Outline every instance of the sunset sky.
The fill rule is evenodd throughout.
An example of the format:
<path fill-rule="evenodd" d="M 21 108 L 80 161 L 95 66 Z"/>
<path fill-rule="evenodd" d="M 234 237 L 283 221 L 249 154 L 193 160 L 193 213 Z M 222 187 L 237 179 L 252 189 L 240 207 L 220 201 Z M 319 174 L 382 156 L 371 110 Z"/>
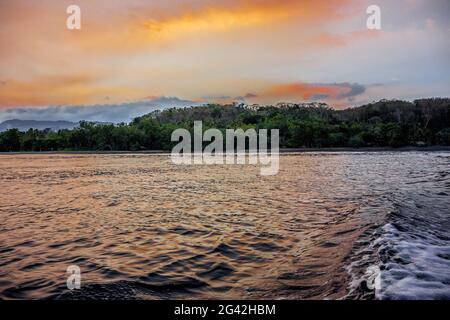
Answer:
<path fill-rule="evenodd" d="M 140 0 L 14 0 L 0 0 L 0 112 L 5 109 L 59 106 L 109 105 L 139 102 L 165 95 L 197 102 L 219 102 L 244 101 L 248 103 L 323 101 L 336 108 L 342 108 L 384 98 L 414 99 L 419 97 L 450 96 L 450 1 L 446 0 L 233 0 L 174 0 L 162 1 Z M 371 31 L 366 29 L 366 8 L 371 4 L 380 5 L 382 15 L 382 31 Z M 66 25 L 66 7 L 75 3 L 81 7 L 81 30 L 67 30 Z"/>

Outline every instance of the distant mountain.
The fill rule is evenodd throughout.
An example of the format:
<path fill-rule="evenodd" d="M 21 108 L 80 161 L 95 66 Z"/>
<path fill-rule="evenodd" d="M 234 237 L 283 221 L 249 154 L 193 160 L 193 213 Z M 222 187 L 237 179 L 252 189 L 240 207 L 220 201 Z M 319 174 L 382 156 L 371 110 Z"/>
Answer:
<path fill-rule="evenodd" d="M 72 129 L 78 125 L 78 123 L 71 122 L 67 121 L 44 121 L 26 120 L 22 120 L 14 119 L 12 120 L 8 120 L 0 123 L 0 132 L 5 131 L 11 129 L 17 129 L 20 131 L 26 131 L 31 128 L 34 129 L 44 130 L 45 129 L 50 129 L 54 131 L 57 131 L 61 129 Z"/>
<path fill-rule="evenodd" d="M 163 110 L 168 108 L 197 106 L 204 103 L 180 99 L 176 97 L 171 97 L 161 96 L 159 97 L 148 97 L 139 101 L 115 104 L 108 104 L 63 106 L 33 107 L 20 107 L 5 109 L 0 109 L 0 121 L 15 119 L 26 120 L 31 119 L 41 121 L 57 121 L 62 120 L 77 123 L 82 120 L 97 122 L 110 122 L 115 123 L 128 122 L 139 116 L 149 113 L 156 110 Z"/>

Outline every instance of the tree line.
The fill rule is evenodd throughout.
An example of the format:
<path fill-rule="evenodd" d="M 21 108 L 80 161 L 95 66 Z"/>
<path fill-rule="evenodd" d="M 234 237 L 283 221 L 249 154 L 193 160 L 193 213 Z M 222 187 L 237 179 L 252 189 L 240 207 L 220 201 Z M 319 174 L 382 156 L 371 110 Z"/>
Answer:
<path fill-rule="evenodd" d="M 324 104 L 309 105 L 301 104 L 279 104 L 275 106 L 254 106 L 209 104 L 204 106 L 187 108 L 174 108 L 150 113 L 134 119 L 131 123 L 109 124 L 98 124 L 82 121 L 78 127 L 59 131 L 30 129 L 24 133 L 14 128 L 0 133 L 0 151 L 113 151 L 170 150 L 177 142 L 171 142 L 171 133 L 178 128 L 193 130 L 194 121 L 203 120 L 203 129 L 216 128 L 224 131 L 228 129 L 280 129 L 280 148 L 371 147 L 390 147 L 440 145 L 450 145 L 450 98 L 434 98 L 417 100 L 413 102 L 390 100 L 384 100 L 359 107 L 342 110 L 335 110 Z"/>

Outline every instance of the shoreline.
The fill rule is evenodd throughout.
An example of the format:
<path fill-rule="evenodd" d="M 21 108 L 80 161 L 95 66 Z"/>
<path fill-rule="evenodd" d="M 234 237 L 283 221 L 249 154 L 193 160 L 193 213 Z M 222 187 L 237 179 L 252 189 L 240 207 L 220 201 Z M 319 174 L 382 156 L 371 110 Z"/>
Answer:
<path fill-rule="evenodd" d="M 450 151 L 450 146 L 436 146 L 422 147 L 409 146 L 405 147 L 396 148 L 388 147 L 373 147 L 353 148 L 349 147 L 327 148 L 280 148 L 280 154 L 301 153 L 305 153 L 328 152 L 332 153 L 347 152 L 414 152 L 420 151 L 425 152 L 435 152 Z M 161 154 L 161 155 L 170 154 L 170 151 L 162 150 L 152 150 L 130 151 L 94 151 L 91 150 L 87 151 L 24 151 L 0 152 L 1 155 L 42 154 L 78 154 L 82 155 L 97 154 L 150 154 L 156 155 Z"/>

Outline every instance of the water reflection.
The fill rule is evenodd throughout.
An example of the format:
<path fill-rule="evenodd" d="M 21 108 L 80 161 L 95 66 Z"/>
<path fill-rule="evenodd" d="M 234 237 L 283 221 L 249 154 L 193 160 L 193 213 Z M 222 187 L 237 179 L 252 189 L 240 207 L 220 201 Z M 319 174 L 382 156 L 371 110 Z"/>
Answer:
<path fill-rule="evenodd" d="M 282 155 L 279 175 L 260 177 L 258 166 L 174 166 L 167 155 L 0 155 L 0 166 L 0 298 L 125 298 L 150 299 L 173 298 L 250 298 L 343 298 L 349 293 L 352 276 L 349 272 L 349 260 L 355 251 L 355 242 L 374 228 L 385 224 L 396 203 L 396 195 L 412 188 L 407 184 L 415 178 L 417 163 L 421 164 L 423 180 L 429 181 L 428 175 L 447 163 L 449 159 L 438 154 L 404 153 L 349 153 L 329 154 L 327 153 Z M 66 287 L 67 265 L 79 265 L 82 272 L 81 290 L 69 292 Z"/>

